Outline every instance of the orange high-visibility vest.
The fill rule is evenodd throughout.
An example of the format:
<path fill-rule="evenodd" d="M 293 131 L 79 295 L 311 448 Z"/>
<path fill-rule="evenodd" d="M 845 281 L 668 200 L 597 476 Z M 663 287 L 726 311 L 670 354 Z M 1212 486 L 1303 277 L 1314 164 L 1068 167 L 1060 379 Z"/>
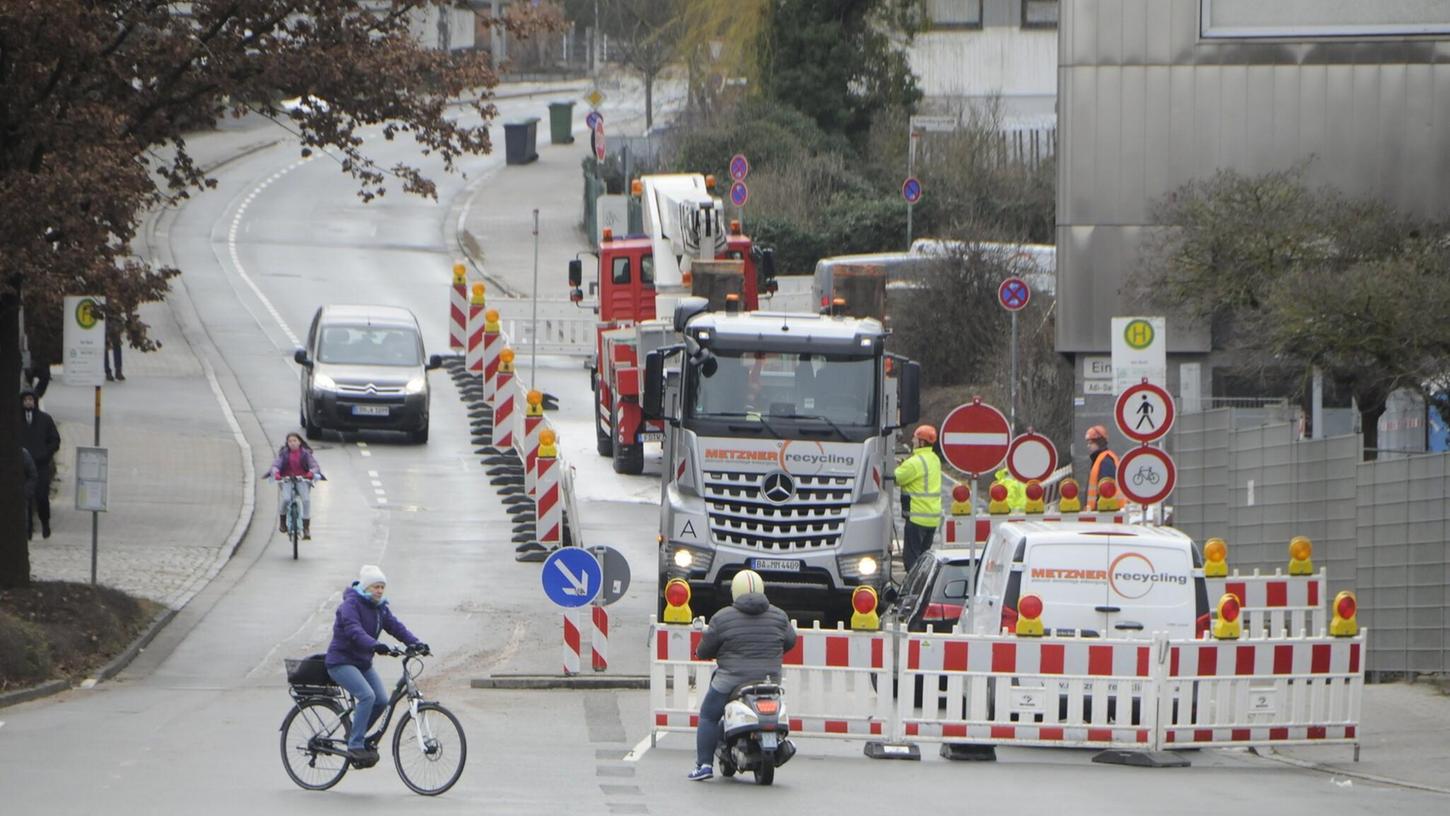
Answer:
<path fill-rule="evenodd" d="M 1102 454 L 1096 456 L 1091 467 L 1088 481 L 1087 500 L 1087 509 L 1096 511 L 1096 503 L 1101 466 L 1104 459 L 1111 458 L 1113 462 L 1115 478 L 1117 473 L 1118 458 L 1111 450 L 1105 449 Z"/>

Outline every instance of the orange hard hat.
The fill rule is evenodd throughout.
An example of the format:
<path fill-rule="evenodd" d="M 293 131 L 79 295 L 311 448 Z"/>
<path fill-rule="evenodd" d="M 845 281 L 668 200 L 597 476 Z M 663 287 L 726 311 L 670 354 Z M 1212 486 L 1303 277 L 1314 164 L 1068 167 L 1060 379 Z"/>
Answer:
<path fill-rule="evenodd" d="M 1087 429 L 1085 436 L 1087 440 L 1099 439 L 1105 442 L 1108 441 L 1108 433 L 1105 427 L 1101 425 L 1094 425 Z"/>
<path fill-rule="evenodd" d="M 936 429 L 932 426 L 928 424 L 921 424 L 915 430 L 913 434 L 913 438 L 922 440 L 930 444 L 936 444 L 938 436 Z"/>

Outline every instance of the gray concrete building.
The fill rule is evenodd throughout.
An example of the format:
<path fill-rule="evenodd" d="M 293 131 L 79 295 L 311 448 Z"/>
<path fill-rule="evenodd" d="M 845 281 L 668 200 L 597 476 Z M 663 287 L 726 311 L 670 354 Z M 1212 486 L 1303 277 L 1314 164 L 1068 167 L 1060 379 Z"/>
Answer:
<path fill-rule="evenodd" d="M 1058 349 L 1076 362 L 1079 400 L 1077 438 L 1089 423 L 1109 425 L 1112 396 L 1086 394 L 1084 367 L 1110 353 L 1110 317 L 1143 312 L 1121 294 L 1126 273 L 1137 265 L 1153 201 L 1188 181 L 1227 167 L 1249 174 L 1285 169 L 1308 160 L 1309 183 L 1331 185 L 1350 195 L 1376 195 L 1414 215 L 1444 217 L 1450 210 L 1450 2 L 1439 0 L 1062 0 L 1060 8 L 1058 94 Z M 1212 338 L 1203 326 L 1168 324 L 1169 387 L 1176 395 L 1233 396 L 1213 351 Z"/>

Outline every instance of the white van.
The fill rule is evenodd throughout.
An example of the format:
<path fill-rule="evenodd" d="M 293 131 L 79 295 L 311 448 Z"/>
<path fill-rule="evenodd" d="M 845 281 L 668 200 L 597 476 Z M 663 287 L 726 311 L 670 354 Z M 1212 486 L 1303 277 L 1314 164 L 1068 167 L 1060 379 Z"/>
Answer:
<path fill-rule="evenodd" d="M 969 631 L 985 635 L 1006 630 L 1015 632 L 1020 597 L 1034 593 L 1044 602 L 1041 622 L 1049 634 L 1115 638 L 1147 638 L 1161 631 L 1174 638 L 1196 638 L 1208 632 L 1209 607 L 1200 551 L 1189 537 L 1172 528 L 1136 525 L 1065 522 L 1026 521 L 1001 523 L 993 530 L 984 549 L 970 611 Z"/>

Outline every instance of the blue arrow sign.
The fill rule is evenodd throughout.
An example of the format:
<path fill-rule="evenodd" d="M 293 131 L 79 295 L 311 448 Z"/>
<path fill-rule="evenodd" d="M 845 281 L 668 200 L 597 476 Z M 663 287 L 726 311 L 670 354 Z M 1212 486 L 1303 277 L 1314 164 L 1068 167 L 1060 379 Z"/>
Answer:
<path fill-rule="evenodd" d="M 586 550 L 575 547 L 563 547 L 552 553 L 544 562 L 541 577 L 543 588 L 549 599 L 560 607 L 579 607 L 589 604 L 599 592 L 602 585 L 602 570 L 596 558 Z"/>
<path fill-rule="evenodd" d="M 917 179 L 913 177 L 908 177 L 902 185 L 902 195 L 906 202 L 913 205 L 921 199 L 923 192 L 921 182 Z"/>

